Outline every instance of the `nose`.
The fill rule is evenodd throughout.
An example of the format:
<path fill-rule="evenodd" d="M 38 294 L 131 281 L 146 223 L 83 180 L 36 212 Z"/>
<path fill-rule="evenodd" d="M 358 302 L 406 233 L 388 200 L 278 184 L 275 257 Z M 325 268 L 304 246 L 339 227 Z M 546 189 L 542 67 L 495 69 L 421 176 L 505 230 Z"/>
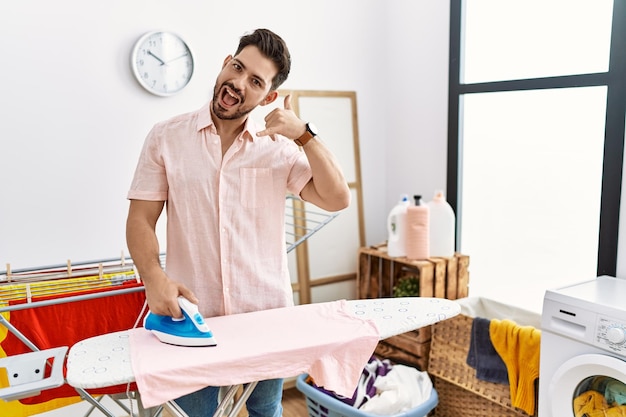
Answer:
<path fill-rule="evenodd" d="M 237 93 L 242 94 L 243 90 L 245 86 L 245 77 L 243 76 L 240 76 L 236 77 L 231 80 L 232 82 L 233 87 L 235 88 Z"/>

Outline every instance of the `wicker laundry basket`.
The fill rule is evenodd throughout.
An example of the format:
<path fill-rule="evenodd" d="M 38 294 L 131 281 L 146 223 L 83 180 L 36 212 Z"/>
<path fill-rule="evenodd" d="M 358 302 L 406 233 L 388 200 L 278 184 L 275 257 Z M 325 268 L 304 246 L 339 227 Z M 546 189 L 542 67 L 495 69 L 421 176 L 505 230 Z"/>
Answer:
<path fill-rule="evenodd" d="M 473 318 L 465 313 L 432 325 L 431 347 L 428 370 L 439 396 L 439 403 L 434 412 L 435 417 L 521 417 L 528 417 L 527 413 L 511 405 L 510 388 L 508 384 L 498 384 L 477 379 L 475 369 L 467 365 L 466 361 L 470 343 Z M 523 325 L 527 324 L 516 320 L 516 322 Z M 477 301 L 468 299 L 468 303 Z M 489 301 L 482 299 L 477 302 Z M 499 317 L 485 317 L 490 319 Z"/>

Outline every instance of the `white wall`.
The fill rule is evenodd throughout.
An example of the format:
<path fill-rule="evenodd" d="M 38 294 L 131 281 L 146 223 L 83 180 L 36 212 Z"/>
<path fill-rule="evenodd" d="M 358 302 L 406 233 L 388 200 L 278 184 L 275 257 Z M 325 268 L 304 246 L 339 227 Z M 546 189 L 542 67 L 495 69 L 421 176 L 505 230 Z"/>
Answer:
<path fill-rule="evenodd" d="M 142 142 L 150 127 L 161 119 L 200 107 L 208 98 L 224 56 L 234 52 L 240 34 L 257 27 L 268 27 L 282 35 L 290 46 L 293 59 L 292 75 L 283 88 L 357 91 L 360 139 L 368 245 L 385 239 L 385 218 L 400 189 L 428 190 L 445 185 L 445 133 L 447 75 L 447 3 L 438 1 L 329 0 L 300 2 L 282 0 L 226 2 L 149 0 L 95 2 L 26 0 L 18 2 L 4 2 L 0 9 L 0 42 L 2 86 L 0 128 L 0 269 L 10 262 L 12 269 L 118 256 L 125 249 L 124 226 L 127 207 L 126 194 Z M 130 73 L 129 54 L 135 40 L 144 32 L 156 29 L 172 30 L 183 35 L 195 53 L 196 69 L 190 85 L 179 95 L 164 99 L 146 93 L 135 81 Z M 414 140 L 406 133 L 411 120 L 418 122 Z M 436 161 L 433 166 L 411 167 L 418 161 Z M 406 47 L 395 46 L 399 39 Z"/>
<path fill-rule="evenodd" d="M 388 32 L 387 61 L 385 80 L 387 97 L 386 113 L 387 127 L 386 184 L 387 188 L 386 203 L 388 211 L 398 202 L 401 194 L 423 195 L 425 201 L 431 200 L 435 190 L 446 190 L 447 148 L 448 77 L 449 43 L 449 2 L 435 2 L 427 1 L 409 2 L 402 1 L 394 3 L 394 11 L 388 14 L 387 28 Z"/>

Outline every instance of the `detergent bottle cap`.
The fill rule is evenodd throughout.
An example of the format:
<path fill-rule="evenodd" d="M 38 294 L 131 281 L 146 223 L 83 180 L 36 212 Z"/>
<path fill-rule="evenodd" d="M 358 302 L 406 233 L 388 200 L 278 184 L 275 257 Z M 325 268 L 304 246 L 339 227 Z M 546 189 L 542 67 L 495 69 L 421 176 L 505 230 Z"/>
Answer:
<path fill-rule="evenodd" d="M 443 191 L 441 190 L 437 190 L 432 200 L 440 202 L 441 201 L 445 201 L 445 195 Z"/>
<path fill-rule="evenodd" d="M 413 196 L 415 203 L 416 206 L 420 206 L 422 205 L 422 201 L 421 200 L 422 196 L 420 195 L 415 195 Z"/>

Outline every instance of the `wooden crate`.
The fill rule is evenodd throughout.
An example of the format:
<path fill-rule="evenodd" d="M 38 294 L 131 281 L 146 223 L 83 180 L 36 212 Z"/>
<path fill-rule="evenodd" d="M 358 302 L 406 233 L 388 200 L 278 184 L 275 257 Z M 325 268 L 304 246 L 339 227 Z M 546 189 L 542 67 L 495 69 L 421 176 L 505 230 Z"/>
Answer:
<path fill-rule="evenodd" d="M 420 370 L 426 371 L 429 362 L 430 344 L 430 332 L 431 326 L 426 327 L 415 331 L 410 331 L 399 335 L 388 338 L 379 342 L 375 350 L 375 354 L 379 357 L 391 360 L 392 362 L 412 366 Z M 426 338 L 429 340 L 421 341 Z"/>
<path fill-rule="evenodd" d="M 469 256 L 457 254 L 449 258 L 432 258 L 425 260 L 410 260 L 404 257 L 396 258 L 388 256 L 385 244 L 372 247 L 364 247 L 359 250 L 359 255 L 357 277 L 357 288 L 358 298 L 378 298 L 393 297 L 393 287 L 405 277 L 413 276 L 418 278 L 419 284 L 419 296 L 453 299 L 467 297 L 469 276 Z M 417 330 L 404 333 L 381 341 L 376 348 L 375 354 L 383 358 L 389 359 L 396 363 L 400 363 L 416 367 L 421 370 L 426 370 L 428 365 L 431 340 L 431 325 Z"/>
<path fill-rule="evenodd" d="M 364 247 L 359 250 L 359 255 L 357 275 L 357 286 L 358 298 L 377 298 L 393 296 L 393 288 L 400 279 L 409 276 L 415 276 L 419 277 L 420 296 L 453 299 L 468 297 L 469 269 L 469 256 L 458 253 L 449 258 L 430 258 L 426 260 L 410 260 L 405 257 L 394 258 L 388 255 L 385 244 L 373 247 Z"/>

